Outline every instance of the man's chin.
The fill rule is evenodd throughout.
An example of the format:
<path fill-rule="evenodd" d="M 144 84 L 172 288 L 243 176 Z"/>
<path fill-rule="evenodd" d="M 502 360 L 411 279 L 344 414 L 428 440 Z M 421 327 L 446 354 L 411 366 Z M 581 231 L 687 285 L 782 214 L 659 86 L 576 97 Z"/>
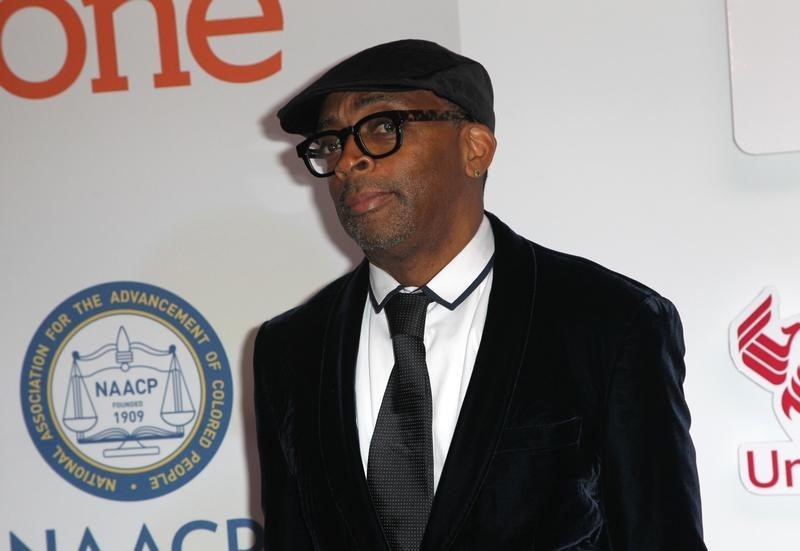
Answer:
<path fill-rule="evenodd" d="M 367 252 L 382 251 L 390 249 L 404 242 L 405 236 L 396 235 L 374 234 L 370 234 L 362 232 L 347 232 L 350 236 L 363 251 Z"/>
<path fill-rule="evenodd" d="M 388 227 L 381 225 L 377 227 L 364 217 L 362 216 L 342 219 L 342 224 L 345 230 L 348 234 L 361 249 L 366 252 L 386 250 L 397 246 L 403 242 L 411 233 L 409 227 L 402 225 L 396 225 Z"/>

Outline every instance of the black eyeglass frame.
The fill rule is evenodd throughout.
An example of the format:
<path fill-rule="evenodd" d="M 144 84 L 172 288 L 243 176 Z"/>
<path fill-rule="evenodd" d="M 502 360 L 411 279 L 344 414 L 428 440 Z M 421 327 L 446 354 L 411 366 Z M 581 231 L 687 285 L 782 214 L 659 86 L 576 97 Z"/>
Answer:
<path fill-rule="evenodd" d="M 324 178 L 334 175 L 335 169 L 325 173 L 319 173 L 312 165 L 309 152 L 311 144 L 327 136 L 334 136 L 338 139 L 340 150 L 343 148 L 348 136 L 353 135 L 356 144 L 361 152 L 373 159 L 378 159 L 390 156 L 399 150 L 403 143 L 403 125 L 410 122 L 431 122 L 464 120 L 469 121 L 475 121 L 472 117 L 462 112 L 456 111 L 445 111 L 430 109 L 416 109 L 414 110 L 398 110 L 382 111 L 370 114 L 357 121 L 354 125 L 337 130 L 327 130 L 312 135 L 296 146 L 297 155 L 302 158 L 306 166 L 313 176 Z M 360 130 L 363 125 L 374 119 L 383 117 L 391 120 L 395 126 L 396 142 L 394 147 L 386 153 L 376 154 L 371 153 L 364 143 L 360 135 Z"/>

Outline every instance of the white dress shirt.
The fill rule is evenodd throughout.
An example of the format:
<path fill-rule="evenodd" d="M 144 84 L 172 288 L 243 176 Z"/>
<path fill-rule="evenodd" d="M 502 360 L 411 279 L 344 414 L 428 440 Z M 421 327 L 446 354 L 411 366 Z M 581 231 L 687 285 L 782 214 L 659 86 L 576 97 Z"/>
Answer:
<path fill-rule="evenodd" d="M 443 467 L 470 379 L 483 332 L 492 280 L 492 261 L 494 253 L 494 239 L 489 220 L 485 217 L 471 241 L 422 289 L 437 300 L 428 305 L 424 338 L 426 357 L 432 392 L 434 489 L 438 487 Z M 366 474 L 370 443 L 384 394 L 394 362 L 392 342 L 383 305 L 397 292 L 413 292 L 417 287 L 402 287 L 392 276 L 370 263 L 370 292 L 365 305 L 362 321 L 355 375 L 356 414 L 361 455 Z"/>

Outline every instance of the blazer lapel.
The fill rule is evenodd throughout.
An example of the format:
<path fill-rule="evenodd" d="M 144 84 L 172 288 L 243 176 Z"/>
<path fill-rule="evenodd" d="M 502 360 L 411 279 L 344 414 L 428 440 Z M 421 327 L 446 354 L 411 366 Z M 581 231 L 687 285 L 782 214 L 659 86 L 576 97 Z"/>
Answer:
<path fill-rule="evenodd" d="M 460 529 L 477 497 L 501 434 L 516 379 L 525 353 L 533 311 L 536 279 L 536 267 L 532 249 L 527 241 L 517 235 L 495 217 L 487 212 L 492 225 L 495 241 L 495 258 L 492 287 L 484 330 L 467 393 L 465 397 L 435 497 L 431 514 L 421 548 L 424 551 L 446 549 Z"/>
<path fill-rule="evenodd" d="M 382 534 L 378 519 L 370 498 L 363 469 L 356 424 L 354 378 L 363 309 L 367 295 L 368 277 L 368 265 L 365 259 L 343 286 L 330 313 L 324 338 L 319 395 L 320 429 L 320 446 L 328 482 L 341 516 L 359 549 L 371 551 L 389 551 Z"/>

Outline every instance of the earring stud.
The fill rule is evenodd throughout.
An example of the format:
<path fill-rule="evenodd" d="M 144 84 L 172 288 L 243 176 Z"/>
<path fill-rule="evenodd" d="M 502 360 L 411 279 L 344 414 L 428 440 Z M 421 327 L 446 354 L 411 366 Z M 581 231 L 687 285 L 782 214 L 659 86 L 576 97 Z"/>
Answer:
<path fill-rule="evenodd" d="M 481 174 L 480 170 L 477 169 L 473 169 L 473 177 L 476 178 L 480 177 L 481 175 Z"/>

